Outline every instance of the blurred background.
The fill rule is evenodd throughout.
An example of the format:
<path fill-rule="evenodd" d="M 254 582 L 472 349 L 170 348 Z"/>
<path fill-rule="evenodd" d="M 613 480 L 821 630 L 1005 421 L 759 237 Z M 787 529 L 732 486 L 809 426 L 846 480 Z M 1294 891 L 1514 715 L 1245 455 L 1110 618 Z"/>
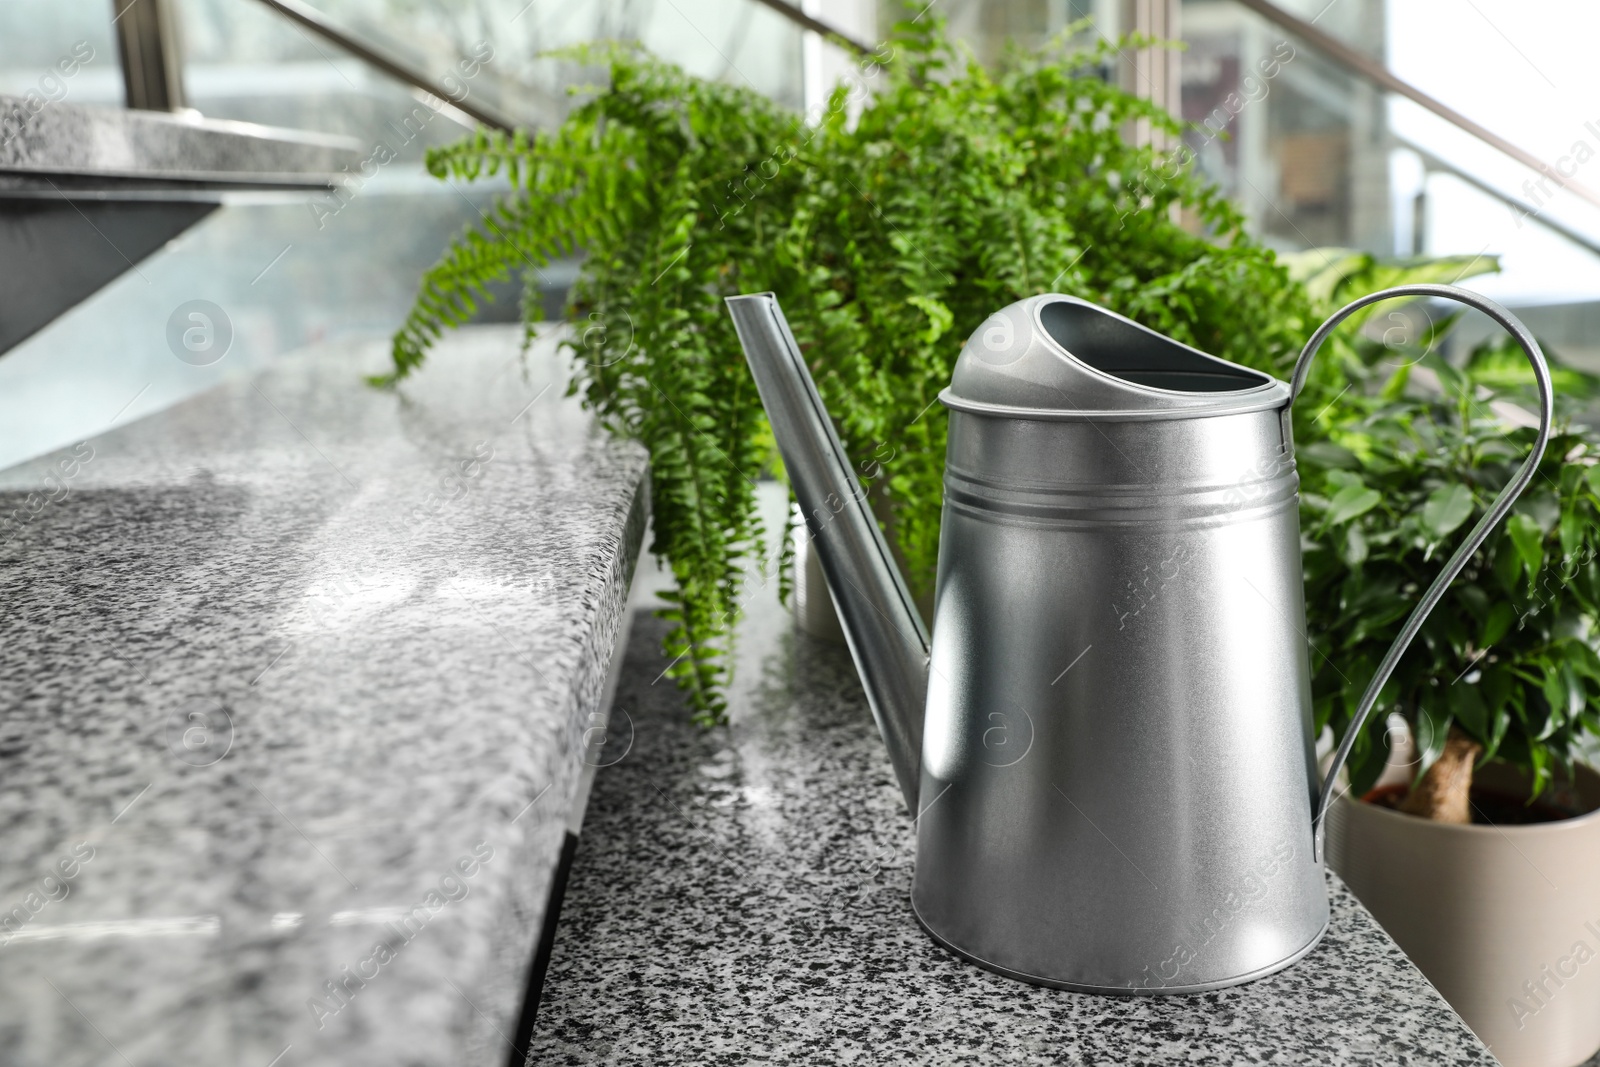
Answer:
<path fill-rule="evenodd" d="M 462 188 L 428 178 L 421 163 L 425 148 L 462 137 L 474 119 L 448 106 L 407 125 L 431 85 L 458 103 L 522 126 L 552 127 L 597 71 L 563 49 L 595 39 L 633 39 L 701 75 L 749 84 L 796 110 L 818 102 L 855 60 L 806 26 L 798 11 L 867 44 L 879 40 L 903 9 L 873 0 L 532 0 L 0 0 L 0 96 L 119 108 L 148 108 L 348 137 L 361 146 L 391 145 L 395 158 L 362 174 L 336 205 L 302 191 L 223 192 L 220 207 L 44 328 L 0 354 L 0 467 L 154 411 L 311 341 L 389 333 L 408 308 L 420 274 L 500 190 L 491 182 Z M 1497 256 L 1503 271 L 1465 283 L 1511 306 L 1568 362 L 1600 370 L 1600 195 L 1600 69 L 1584 51 L 1600 36 L 1600 4 L 1571 0 L 935 0 L 931 5 L 979 58 L 993 59 L 1011 42 L 1034 46 L 1080 18 L 1108 37 L 1135 29 L 1184 42 L 1182 50 L 1137 50 L 1105 74 L 1201 126 L 1184 138 L 1204 169 L 1244 211 L 1254 234 L 1284 252 L 1340 245 L 1384 256 Z M 197 299 L 225 309 L 234 337 L 224 357 L 205 367 L 174 359 L 165 332 L 174 309 Z M 555 309 L 576 265 L 556 264 L 538 282 Z M 488 317 L 515 319 L 515 294 L 507 290 Z M 1490 328 L 1467 323 L 1451 342 L 1466 347 Z"/>

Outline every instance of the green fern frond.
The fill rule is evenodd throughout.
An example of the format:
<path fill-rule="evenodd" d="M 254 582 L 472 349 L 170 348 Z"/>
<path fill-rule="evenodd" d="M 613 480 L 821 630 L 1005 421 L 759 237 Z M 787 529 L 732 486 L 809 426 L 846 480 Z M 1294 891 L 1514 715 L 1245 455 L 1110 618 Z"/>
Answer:
<path fill-rule="evenodd" d="M 576 108 L 559 128 L 533 136 L 480 133 L 428 155 L 431 174 L 462 183 L 505 174 L 514 191 L 490 218 L 464 234 L 425 277 L 414 308 L 394 338 L 392 383 L 416 368 L 440 333 L 467 320 L 493 283 L 521 274 L 530 331 L 538 294 L 529 274 L 559 256 L 584 256 L 569 308 L 575 391 L 605 426 L 641 440 L 651 451 L 655 552 L 669 562 L 677 587 L 666 610 L 669 669 L 703 722 L 723 718 L 733 626 L 750 573 L 786 533 L 760 528 L 754 485 L 772 463 L 772 438 L 722 299 L 741 292 L 776 291 L 865 486 L 882 505 L 916 594 L 927 599 L 936 567 L 947 421 L 936 399 L 966 338 L 997 306 L 1050 289 L 1094 299 L 1227 357 L 1255 362 L 1289 352 L 1307 301 L 1270 252 L 1242 236 L 1239 217 L 1208 183 L 1119 134 L 1137 118 L 1177 133 L 1178 121 L 1100 79 L 1119 44 L 1055 45 L 986 70 L 950 45 L 937 18 L 908 20 L 832 95 L 822 115 L 799 116 L 746 88 L 703 80 L 632 47 L 601 45 L 572 57 L 605 65 L 610 83 Z M 1197 235 L 1173 220 L 1199 218 L 1210 236 Z"/>

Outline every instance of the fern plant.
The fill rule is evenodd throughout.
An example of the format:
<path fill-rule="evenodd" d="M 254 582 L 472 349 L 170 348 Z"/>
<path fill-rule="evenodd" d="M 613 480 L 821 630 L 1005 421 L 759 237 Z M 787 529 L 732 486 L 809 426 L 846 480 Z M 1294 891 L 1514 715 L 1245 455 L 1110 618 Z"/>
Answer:
<path fill-rule="evenodd" d="M 852 91 L 840 87 L 819 122 L 808 122 L 750 91 L 701 80 L 644 53 L 615 45 L 589 54 L 608 66 L 608 83 L 553 132 L 508 137 L 484 133 L 428 155 L 431 173 L 463 182 L 504 173 L 515 188 L 483 226 L 465 233 L 431 272 L 394 343 L 393 383 L 417 366 L 440 331 L 468 320 L 492 283 L 523 275 L 529 339 L 539 319 L 538 272 L 556 256 L 586 253 L 570 310 L 576 391 L 608 427 L 651 448 L 656 543 L 677 578 L 666 654 L 699 719 L 722 718 L 726 647 L 744 572 L 783 531 L 763 531 L 755 515 L 754 481 L 779 461 L 721 298 L 768 289 L 777 292 L 849 452 L 863 459 L 916 593 L 930 593 L 936 560 L 946 420 L 936 401 L 964 340 L 995 308 L 1045 290 L 1089 298 L 1191 345 L 1286 378 L 1309 329 L 1342 303 L 1392 284 L 1459 279 L 1468 262 L 1379 263 L 1357 253 L 1309 253 L 1291 270 L 1243 233 L 1239 215 L 1204 181 L 1120 134 L 1139 117 L 1176 134 L 1174 118 L 1100 80 L 1111 45 L 1012 54 L 992 71 L 959 57 L 927 19 L 903 27 L 860 68 L 858 82 L 871 86 L 855 122 L 845 122 Z M 1493 405 L 1527 390 L 1519 353 L 1485 346 L 1459 371 L 1431 351 L 1455 318 L 1394 345 L 1362 333 L 1387 306 L 1357 316 L 1328 345 L 1295 412 L 1318 726 L 1345 732 L 1361 690 L 1419 592 L 1527 450 L 1531 430 L 1508 430 Z M 1566 425 L 1552 444 L 1538 484 L 1451 591 L 1382 695 L 1381 709 L 1402 712 L 1423 744 L 1418 776 L 1437 766 L 1451 736 L 1465 736 L 1475 761 L 1503 758 L 1529 769 L 1537 788 L 1599 727 L 1600 645 L 1600 487 L 1595 436 Z M 1381 714 L 1358 743 L 1350 769 L 1359 790 L 1374 781 L 1387 751 Z M 1564 392 L 1583 392 L 1587 380 L 1563 370 Z M 1419 390 L 1414 365 L 1438 383 Z"/>
<path fill-rule="evenodd" d="M 1174 118 L 1102 81 L 1114 45 L 1057 43 L 986 69 L 958 55 L 934 20 L 902 25 L 810 122 L 745 89 L 701 80 L 639 51 L 615 45 L 586 54 L 606 65 L 609 81 L 550 133 L 478 136 L 428 155 L 432 174 L 464 182 L 504 173 L 514 188 L 485 224 L 464 233 L 425 278 L 415 307 L 394 340 L 391 385 L 417 366 L 441 331 L 469 320 L 491 284 L 522 275 L 528 339 L 539 321 L 538 272 L 556 256 L 586 255 L 569 310 L 575 389 L 611 430 L 640 439 L 652 453 L 656 543 L 677 578 L 666 651 L 699 719 L 724 716 L 725 654 L 744 572 L 783 531 L 763 531 L 755 515 L 754 481 L 779 463 L 722 297 L 767 289 L 778 293 L 825 401 L 889 524 L 915 593 L 929 593 L 936 561 L 946 423 L 937 399 L 964 340 L 995 308 L 1045 290 L 1084 296 L 1203 350 L 1284 377 L 1314 324 L 1348 300 L 1396 283 L 1457 280 L 1475 265 L 1453 260 L 1384 264 L 1358 253 L 1321 250 L 1284 263 L 1243 233 L 1240 216 L 1199 176 L 1121 137 L 1136 119 L 1176 134 Z M 1532 430 L 1508 428 L 1496 403 L 1524 399 L 1530 383 L 1517 350 L 1483 345 L 1459 368 L 1433 351 L 1456 318 L 1396 339 L 1379 329 L 1393 304 L 1357 315 L 1329 342 L 1295 411 L 1317 724 L 1343 735 L 1361 690 L 1419 593 L 1527 451 Z M 1450 759 L 1504 759 L 1528 769 L 1538 790 L 1599 728 L 1600 438 L 1564 423 L 1531 491 L 1451 590 L 1384 692 L 1379 709 L 1405 714 L 1423 747 L 1419 783 Z M 1350 771 L 1359 790 L 1375 779 L 1387 751 L 1381 714 L 1356 744 Z M 1568 395 L 1600 392 L 1591 377 L 1558 369 L 1558 387 Z"/>
<path fill-rule="evenodd" d="M 1038 54 L 1013 53 L 992 71 L 957 53 L 934 18 L 905 24 L 834 93 L 824 114 L 807 121 L 748 89 L 693 78 L 671 64 L 619 45 L 591 53 L 607 65 L 609 81 L 554 131 L 509 137 L 484 133 L 428 154 L 428 169 L 438 177 L 467 181 L 503 173 L 515 188 L 486 224 L 466 232 L 425 277 L 414 309 L 394 339 L 392 383 L 417 366 L 441 331 L 468 320 L 490 284 L 520 273 L 530 286 L 552 257 L 586 255 L 572 298 L 574 388 L 610 429 L 642 440 L 653 457 L 655 551 L 667 560 L 677 581 L 666 651 L 699 719 L 724 716 L 725 654 L 743 569 L 784 532 L 762 530 L 754 510 L 754 482 L 777 462 L 764 416 L 722 302 L 730 294 L 775 290 L 851 455 L 883 457 L 874 485 L 917 594 L 931 590 L 936 562 L 946 421 L 937 400 L 965 338 L 997 307 L 1046 290 L 1083 296 L 1222 357 L 1255 364 L 1286 359 L 1312 326 L 1310 299 L 1270 252 L 1244 235 L 1240 216 L 1209 183 L 1121 136 L 1138 119 L 1177 134 L 1176 119 L 1102 80 L 1117 46 L 1103 42 L 1077 47 L 1065 36 Z M 531 289 L 522 306 L 531 336 L 541 306 Z M 595 340 L 622 337 L 632 342 L 624 354 Z"/>

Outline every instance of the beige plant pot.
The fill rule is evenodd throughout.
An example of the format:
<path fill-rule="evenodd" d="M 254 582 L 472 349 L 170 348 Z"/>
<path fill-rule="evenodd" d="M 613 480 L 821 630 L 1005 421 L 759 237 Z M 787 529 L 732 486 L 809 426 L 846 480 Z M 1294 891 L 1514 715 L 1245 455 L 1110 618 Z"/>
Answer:
<path fill-rule="evenodd" d="M 1330 811 L 1327 852 L 1330 865 L 1505 1067 L 1576 1067 L 1600 1049 L 1600 775 L 1582 766 L 1563 794 L 1584 815 L 1551 823 L 1504 827 L 1444 825 L 1344 797 Z M 1479 783 L 1525 796 L 1527 780 L 1506 767 L 1490 766 L 1478 772 Z"/>

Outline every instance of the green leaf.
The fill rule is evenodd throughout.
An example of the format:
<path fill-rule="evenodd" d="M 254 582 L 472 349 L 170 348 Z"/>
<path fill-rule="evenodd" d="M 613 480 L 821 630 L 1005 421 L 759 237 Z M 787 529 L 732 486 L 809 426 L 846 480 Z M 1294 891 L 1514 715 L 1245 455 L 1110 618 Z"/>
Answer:
<path fill-rule="evenodd" d="M 1569 663 L 1548 665 L 1543 681 L 1542 692 L 1550 709 L 1550 718 L 1535 739 L 1542 741 L 1550 736 L 1562 725 L 1582 712 L 1584 705 L 1584 688 Z"/>
<path fill-rule="evenodd" d="M 1600 465 L 1595 465 L 1589 467 L 1585 475 L 1585 479 L 1591 493 L 1600 498 Z"/>
<path fill-rule="evenodd" d="M 1361 468 L 1361 462 L 1358 456 L 1349 449 L 1328 440 L 1310 442 L 1296 447 L 1296 452 L 1302 461 L 1309 461 L 1319 467 L 1356 471 Z"/>
<path fill-rule="evenodd" d="M 1556 530 L 1561 513 L 1561 506 L 1556 493 L 1548 490 L 1545 484 L 1541 482 L 1527 491 L 1519 502 L 1517 510 L 1533 519 L 1542 533 L 1548 534 Z"/>
<path fill-rule="evenodd" d="M 943 303 L 935 299 L 918 295 L 907 297 L 907 302 L 925 313 L 928 321 L 927 329 L 921 333 L 923 341 L 930 345 L 938 341 L 943 334 L 948 331 L 953 321 L 953 314 Z"/>
<path fill-rule="evenodd" d="M 1572 640 L 1569 647 L 1563 649 L 1570 657 L 1567 661 L 1577 675 L 1600 684 L 1600 656 L 1582 640 Z"/>
<path fill-rule="evenodd" d="M 1395 401 L 1400 399 L 1403 395 L 1411 377 L 1411 369 L 1415 364 L 1411 362 L 1404 362 L 1397 368 L 1383 387 L 1379 394 L 1382 399 L 1388 401 Z"/>
<path fill-rule="evenodd" d="M 1353 250 L 1322 248 L 1315 248 L 1303 252 L 1286 254 L 1281 257 L 1291 274 L 1306 286 L 1314 298 L 1326 303 L 1333 303 L 1344 294 L 1339 287 L 1354 278 L 1360 277 L 1371 269 L 1374 259 L 1371 255 Z"/>
<path fill-rule="evenodd" d="M 1534 378 L 1532 369 L 1519 344 L 1510 336 L 1500 336 L 1481 343 L 1472 350 L 1463 368 L 1473 381 L 1506 395 L 1520 390 L 1531 399 L 1534 395 Z M 1600 377 L 1572 367 L 1562 365 L 1547 348 L 1546 352 L 1553 387 L 1558 399 L 1588 399 L 1600 393 Z"/>
<path fill-rule="evenodd" d="M 1545 790 L 1551 781 L 1550 762 L 1550 754 L 1548 748 L 1542 744 L 1534 743 L 1529 745 L 1529 765 L 1533 773 L 1533 778 L 1530 791 L 1530 802 Z"/>
<path fill-rule="evenodd" d="M 1361 465 L 1358 461 L 1349 465 L 1348 469 L 1341 467 L 1325 471 L 1324 480 L 1333 492 L 1349 487 L 1366 488 L 1360 474 Z"/>
<path fill-rule="evenodd" d="M 1354 745 L 1347 765 L 1354 793 L 1360 795 L 1368 791 L 1384 769 L 1388 748 L 1381 740 L 1386 729 L 1381 716 L 1374 716 L 1367 729 L 1358 738 Z"/>
<path fill-rule="evenodd" d="M 1507 523 L 1507 529 L 1528 579 L 1528 589 L 1533 592 L 1544 557 L 1544 534 L 1535 520 L 1526 514 L 1518 513 L 1511 516 Z"/>
<path fill-rule="evenodd" d="M 1505 636 L 1516 616 L 1516 610 L 1511 603 L 1499 599 L 1488 611 L 1477 643 L 1480 648 L 1487 649 L 1493 646 Z"/>
<path fill-rule="evenodd" d="M 1480 760 L 1480 765 L 1497 756 L 1507 734 L 1512 718 L 1511 698 L 1513 693 L 1511 681 L 1506 674 L 1499 672 L 1485 673 L 1479 685 L 1489 716 L 1489 735 L 1486 739 L 1485 751 Z"/>
<path fill-rule="evenodd" d="M 1471 397 L 1472 383 L 1461 371 L 1436 354 L 1429 354 L 1420 361 L 1422 365 L 1433 371 L 1438 377 L 1441 385 L 1449 395 L 1460 397 Z"/>
<path fill-rule="evenodd" d="M 1508 594 L 1516 592 L 1517 580 L 1523 571 L 1523 563 L 1512 538 L 1507 534 L 1496 546 L 1494 550 L 1493 572 L 1502 590 Z"/>
<path fill-rule="evenodd" d="M 1382 498 L 1378 492 L 1354 483 L 1341 488 L 1331 500 L 1326 520 L 1331 525 L 1337 525 L 1351 520 L 1367 512 L 1379 504 Z"/>
<path fill-rule="evenodd" d="M 1430 703 L 1422 706 L 1412 724 L 1414 737 L 1420 755 L 1415 779 L 1419 781 L 1423 773 L 1436 762 L 1443 751 L 1453 717 L 1447 709 L 1435 707 Z"/>
<path fill-rule="evenodd" d="M 1563 570 L 1576 566 L 1575 559 L 1581 551 L 1586 532 L 1592 528 L 1592 524 L 1575 510 L 1567 510 L 1562 513 L 1558 525 L 1559 540 L 1563 556 Z"/>
<path fill-rule="evenodd" d="M 1485 706 L 1480 689 L 1477 685 L 1458 680 L 1447 691 L 1452 715 L 1465 731 L 1481 742 L 1488 738 L 1488 712 Z"/>
<path fill-rule="evenodd" d="M 1473 494 L 1468 487 L 1459 483 L 1435 489 L 1429 496 L 1422 510 L 1422 520 L 1436 540 L 1441 540 L 1455 530 L 1472 515 L 1474 503 Z"/>

